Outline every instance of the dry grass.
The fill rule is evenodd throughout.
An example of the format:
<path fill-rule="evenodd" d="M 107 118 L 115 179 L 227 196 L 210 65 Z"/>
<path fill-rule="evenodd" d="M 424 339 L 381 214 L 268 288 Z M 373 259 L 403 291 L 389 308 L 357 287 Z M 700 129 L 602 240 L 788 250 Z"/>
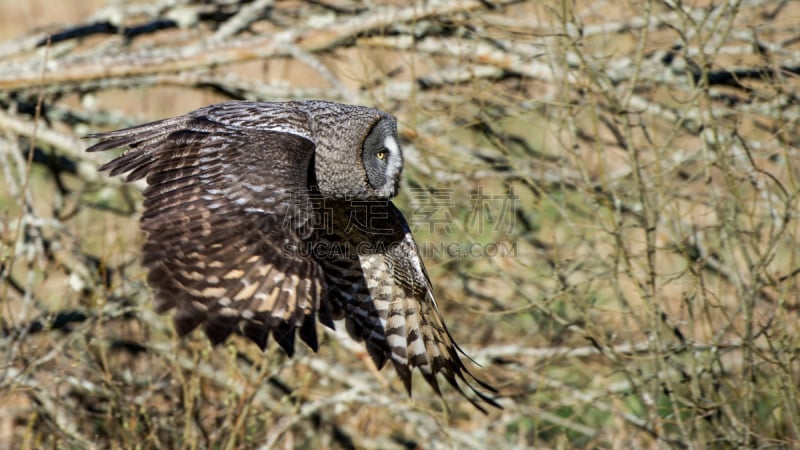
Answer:
<path fill-rule="evenodd" d="M 75 8 L 51 8 L 47 2 L 1 2 L 0 91 L 0 448 L 731 448 L 790 448 L 800 445 L 800 368 L 798 204 L 800 88 L 800 7 L 792 2 L 524 2 L 434 1 L 425 3 L 324 1 L 187 2 L 164 0 L 125 6 L 75 2 Z M 410 401 L 391 370 L 375 371 L 362 347 L 340 334 L 325 334 L 319 354 L 303 349 L 291 360 L 273 347 L 265 353 L 237 338 L 212 348 L 200 334 L 177 340 L 168 318 L 155 315 L 138 261 L 138 189 L 95 173 L 102 157 L 83 153 L 82 135 L 186 112 L 196 107 L 229 98 L 268 100 L 312 97 L 378 106 L 398 116 L 407 163 L 400 205 L 415 225 L 445 317 L 458 342 L 483 366 L 474 371 L 500 388 L 504 409 L 484 416 L 448 389 L 449 413 L 420 378 Z M 121 32 L 54 41 L 64 29 L 108 19 Z M 137 26 L 159 19 L 175 20 L 180 26 L 148 31 Z M 123 27 L 143 33 L 125 39 Z M 431 228 L 426 217 L 443 220 Z"/>

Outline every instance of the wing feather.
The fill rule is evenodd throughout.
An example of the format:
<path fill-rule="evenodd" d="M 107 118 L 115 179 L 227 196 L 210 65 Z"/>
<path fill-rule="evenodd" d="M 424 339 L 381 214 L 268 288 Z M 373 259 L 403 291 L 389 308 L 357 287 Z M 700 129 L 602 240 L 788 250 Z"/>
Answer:
<path fill-rule="evenodd" d="M 303 224 L 312 212 L 302 209 L 303 202 L 297 200 L 307 193 L 307 176 L 315 146 L 309 139 L 283 132 L 232 127 L 201 110 L 188 115 L 123 130 L 89 136 L 101 140 L 87 151 L 99 151 L 125 147 L 127 152 L 100 167 L 114 175 L 128 173 L 126 180 L 147 179 L 141 228 L 148 234 L 143 251 L 143 265 L 149 269 L 148 282 L 154 288 L 156 309 L 161 313 L 175 308 L 174 320 L 177 332 L 184 335 L 201 326 L 213 343 L 223 342 L 232 332 L 240 332 L 264 349 L 270 333 L 288 354 L 293 354 L 295 331 L 313 350 L 318 347 L 315 322 L 324 282 L 319 266 L 312 258 L 281 248 L 287 243 L 297 247 L 304 242 L 297 229 L 283 226 L 287 223 Z"/>
<path fill-rule="evenodd" d="M 453 387 L 480 410 L 486 413 L 485 404 L 500 408 L 493 396 L 496 390 L 473 375 L 461 359 L 463 352 L 453 340 L 434 298 L 430 280 L 408 225 L 399 210 L 390 201 L 377 201 L 365 208 L 359 204 L 359 210 L 370 211 L 371 215 L 360 222 L 370 224 L 368 231 L 351 228 L 351 233 L 344 233 L 356 213 L 347 203 L 338 204 L 333 210 L 339 211 L 334 229 L 339 235 L 325 235 L 320 238 L 326 247 L 344 246 L 344 250 L 317 254 L 327 277 L 328 294 L 327 298 L 336 318 L 344 318 L 348 332 L 354 339 L 365 342 L 368 352 L 378 368 L 391 361 L 409 394 L 412 389 L 412 371 L 416 368 L 437 394 L 442 395 L 437 377 L 440 373 Z M 468 395 L 461 385 L 466 385 L 474 395 Z"/>
<path fill-rule="evenodd" d="M 480 410 L 486 412 L 481 403 L 486 403 L 499 408 L 499 404 L 484 390 L 496 395 L 495 389 L 472 374 L 460 357 L 465 354 L 455 342 L 445 324 L 444 319 L 435 301 L 430 280 L 408 226 L 401 214 L 394 206 L 390 204 L 390 214 L 403 230 L 403 239 L 390 247 L 385 257 L 390 261 L 395 287 L 393 295 L 396 301 L 404 303 L 404 308 L 396 308 L 391 312 L 396 321 L 405 320 L 407 348 L 408 358 L 393 351 L 391 357 L 396 366 L 407 360 L 409 368 L 418 367 L 429 384 L 441 395 L 436 376 L 440 374 L 462 395 Z M 475 396 L 467 395 L 462 387 L 463 382 Z"/>

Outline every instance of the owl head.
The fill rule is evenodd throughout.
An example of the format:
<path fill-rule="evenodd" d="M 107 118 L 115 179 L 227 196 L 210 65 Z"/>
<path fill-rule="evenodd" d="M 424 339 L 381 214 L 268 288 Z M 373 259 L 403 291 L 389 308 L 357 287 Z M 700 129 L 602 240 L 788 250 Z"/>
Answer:
<path fill-rule="evenodd" d="M 320 101 L 293 102 L 295 107 L 307 117 L 308 136 L 316 146 L 313 163 L 313 179 L 322 195 L 344 199 L 374 199 L 389 198 L 396 195 L 403 166 L 403 158 L 397 135 L 396 119 L 391 115 L 378 109 Z"/>

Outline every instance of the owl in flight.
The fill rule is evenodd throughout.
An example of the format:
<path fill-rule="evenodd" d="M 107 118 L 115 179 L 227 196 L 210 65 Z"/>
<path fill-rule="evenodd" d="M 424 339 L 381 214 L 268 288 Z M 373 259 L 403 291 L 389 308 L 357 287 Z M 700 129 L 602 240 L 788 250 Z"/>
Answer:
<path fill-rule="evenodd" d="M 289 356 L 293 354 L 296 333 L 315 352 L 318 347 L 316 321 L 333 329 L 335 320 L 343 319 L 348 333 L 364 345 L 378 369 L 391 361 L 410 396 L 412 369 L 417 368 L 439 396 L 438 373 L 483 412 L 485 404 L 500 407 L 490 395 L 496 391 L 469 372 L 435 302 L 431 283 L 405 218 L 389 199 L 397 193 L 403 162 L 394 116 L 380 110 L 323 101 L 295 101 L 287 102 L 228 102 L 205 107 L 185 115 L 118 131 L 89 135 L 100 141 L 86 150 L 92 152 L 124 147 L 126 152 L 101 167 L 112 175 L 128 173 L 126 181 L 147 180 L 141 226 L 148 235 L 143 250 L 143 265 L 149 270 L 147 282 L 155 291 L 155 310 L 163 312 L 173 309 L 176 331 L 183 336 L 201 325 L 212 343 L 219 343 L 236 331 L 265 349 L 269 334 Z M 474 394 L 465 393 L 459 381 Z"/>

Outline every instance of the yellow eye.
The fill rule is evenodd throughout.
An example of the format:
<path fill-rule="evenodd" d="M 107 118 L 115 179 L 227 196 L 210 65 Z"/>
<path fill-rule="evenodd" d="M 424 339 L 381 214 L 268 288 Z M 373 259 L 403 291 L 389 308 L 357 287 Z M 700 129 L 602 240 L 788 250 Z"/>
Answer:
<path fill-rule="evenodd" d="M 386 152 L 384 150 L 380 150 L 375 154 L 376 158 L 380 160 L 384 160 L 386 156 Z"/>

